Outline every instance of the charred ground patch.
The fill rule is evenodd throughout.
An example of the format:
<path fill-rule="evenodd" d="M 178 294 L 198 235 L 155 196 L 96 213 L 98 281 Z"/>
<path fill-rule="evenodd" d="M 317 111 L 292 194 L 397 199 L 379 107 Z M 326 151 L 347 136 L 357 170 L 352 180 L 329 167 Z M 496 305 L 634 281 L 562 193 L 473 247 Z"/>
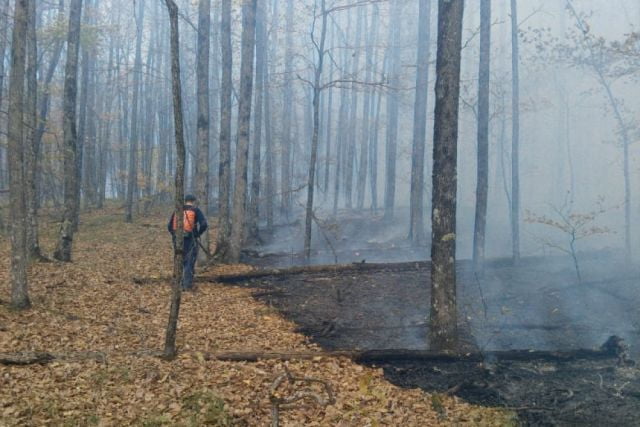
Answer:
<path fill-rule="evenodd" d="M 474 276 L 469 263 L 460 262 L 458 266 L 459 317 L 464 351 L 490 355 L 492 351 L 509 351 L 515 349 L 569 352 L 578 349 L 598 348 L 611 335 L 620 335 L 629 345 L 632 357 L 637 356 L 640 342 L 640 331 L 637 324 L 640 296 L 635 289 L 637 281 L 633 272 L 618 268 L 615 259 L 601 257 L 590 263 L 589 280 L 577 284 L 565 259 L 528 259 L 515 269 L 506 261 L 492 262 L 483 279 Z M 637 416 L 640 411 L 640 372 L 636 367 L 620 364 L 616 357 L 599 360 L 577 357 L 560 361 L 533 354 L 529 360 L 491 360 L 490 356 L 480 362 L 466 360 L 438 362 L 388 360 L 376 363 L 383 368 L 389 380 L 401 386 L 422 388 L 433 392 L 454 394 L 474 403 L 514 408 L 526 425 L 638 425 Z M 306 272 L 302 269 L 241 281 L 243 285 L 258 288 L 255 297 L 275 307 L 299 325 L 299 329 L 327 350 L 382 349 L 428 349 L 429 264 L 423 262 L 369 266 L 363 265 L 345 269 L 321 268 Z"/>

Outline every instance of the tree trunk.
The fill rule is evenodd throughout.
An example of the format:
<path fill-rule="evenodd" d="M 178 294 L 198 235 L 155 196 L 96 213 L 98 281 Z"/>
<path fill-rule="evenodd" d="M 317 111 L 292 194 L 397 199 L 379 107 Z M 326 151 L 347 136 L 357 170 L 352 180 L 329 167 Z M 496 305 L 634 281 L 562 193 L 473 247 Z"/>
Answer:
<path fill-rule="evenodd" d="M 56 42 L 46 74 L 42 86 L 42 97 L 40 98 L 39 113 L 39 117 L 37 123 L 36 141 L 35 142 L 37 154 L 40 151 L 42 140 L 47 124 L 47 119 L 50 106 L 51 84 L 64 47 L 63 39 Z M 65 18 L 64 15 L 64 1 L 60 0 L 58 16 L 57 17 L 58 21 L 63 22 Z"/>
<path fill-rule="evenodd" d="M 197 62 L 197 106 L 198 110 L 197 117 L 197 152 L 195 176 L 196 197 L 198 198 L 200 207 L 206 215 L 209 207 L 209 168 L 210 146 L 210 129 L 209 70 L 210 56 L 211 0 L 200 0 L 198 11 Z M 200 239 L 203 246 L 209 252 L 209 234 L 205 233 Z M 205 261 L 207 256 L 205 251 L 200 251 L 200 261 Z"/>
<path fill-rule="evenodd" d="M 480 49 L 478 95 L 477 155 L 477 174 L 476 203 L 473 250 L 473 260 L 476 273 L 482 276 L 484 271 L 486 223 L 488 192 L 488 154 L 489 126 L 490 68 L 491 40 L 490 36 L 491 28 L 491 0 L 481 0 L 480 7 Z"/>
<path fill-rule="evenodd" d="M 253 78 L 255 44 L 256 10 L 257 0 L 243 0 L 243 26 L 241 52 L 240 89 L 238 109 L 238 114 L 235 180 L 233 203 L 232 228 L 230 244 L 230 260 L 236 263 L 240 261 L 240 254 L 244 239 L 246 213 L 248 160 Z"/>
<path fill-rule="evenodd" d="M 133 93 L 131 111 L 131 126 L 130 131 L 131 135 L 130 142 L 129 161 L 127 185 L 127 193 L 125 221 L 129 223 L 133 221 L 133 211 L 137 193 L 138 158 L 137 154 L 138 148 L 139 129 L 138 118 L 138 106 L 140 90 L 140 85 L 142 69 L 141 48 L 143 30 L 144 14 L 144 0 L 137 0 L 138 10 L 136 17 L 136 41 L 134 66 L 133 75 Z"/>
<path fill-rule="evenodd" d="M 174 273 L 169 320 L 166 331 L 164 351 L 164 358 L 173 359 L 177 356 L 176 341 L 177 325 L 180 307 L 183 270 L 183 214 L 185 149 L 182 108 L 180 72 L 179 43 L 178 9 L 173 0 L 165 0 L 170 17 L 171 33 L 171 66 L 175 138 L 177 159 L 175 181 L 175 215 L 177 222 L 174 244 Z"/>
<path fill-rule="evenodd" d="M 519 161 L 519 59 L 518 36 L 517 5 L 515 0 L 511 0 L 511 26 L 512 48 L 512 152 L 511 211 L 512 251 L 512 256 L 514 264 L 518 263 L 520 259 L 520 232 L 519 228 L 520 204 Z"/>
<path fill-rule="evenodd" d="M 382 91 L 378 91 L 378 97 L 375 109 L 375 117 L 373 129 L 373 135 L 370 150 L 370 167 L 371 175 L 370 179 L 371 185 L 371 210 L 375 213 L 378 208 L 378 146 L 380 131 L 381 101 L 382 103 Z"/>
<path fill-rule="evenodd" d="M 319 135 L 319 128 L 320 124 L 319 120 L 320 108 L 321 80 L 324 62 L 327 19 L 325 0 L 321 0 L 321 17 L 322 21 L 320 41 L 316 50 L 318 57 L 314 72 L 313 103 L 313 128 L 311 148 L 311 155 L 307 187 L 307 201 L 306 206 L 305 229 L 304 249 L 306 261 L 310 259 L 311 246 L 311 238 L 313 213 L 314 183 L 317 158 Z"/>
<path fill-rule="evenodd" d="M 371 124 L 372 126 L 373 102 L 376 93 L 371 89 L 367 89 L 364 99 L 364 107 L 363 114 L 361 138 L 357 185 L 357 209 L 363 210 L 366 192 L 366 186 L 367 168 L 369 160 L 369 147 L 372 133 Z M 366 62 L 367 66 L 366 71 L 365 81 L 370 83 L 375 69 L 374 60 L 374 46 L 376 46 L 378 41 L 378 32 L 379 10 L 377 6 L 374 6 L 374 14 L 372 15 L 370 27 L 372 33 L 371 40 L 367 40 L 366 57 Z"/>
<path fill-rule="evenodd" d="M 265 189 L 265 213 L 267 224 L 267 229 L 272 231 L 274 224 L 274 203 L 276 183 L 275 182 L 275 165 L 274 146 L 272 124 L 272 107 L 270 81 L 270 76 L 274 74 L 271 69 L 275 70 L 275 60 L 270 62 L 268 58 L 275 58 L 276 35 L 272 33 L 273 37 L 271 43 L 267 42 L 270 46 L 265 62 L 271 66 L 265 68 L 264 87 L 264 107 L 265 129 L 265 155 L 266 159 L 265 164 L 265 178 L 266 182 Z M 272 21 L 277 20 L 277 0 L 273 2 L 272 17 Z M 266 27 L 266 15 L 264 24 Z"/>
<path fill-rule="evenodd" d="M 2 9 L 0 13 L 0 58 L 5 58 L 6 51 L 9 37 L 8 38 L 9 20 L 9 8 L 10 10 L 9 1 L 4 1 Z M 0 187 L 6 188 L 7 183 L 5 182 L 7 175 L 4 166 L 4 157 L 5 149 L 0 146 Z M 3 99 L 5 75 L 5 60 L 0 61 L 0 106 L 2 105 Z"/>
<path fill-rule="evenodd" d="M 248 235 L 252 238 L 258 238 L 259 208 L 261 169 L 261 157 L 262 123 L 263 116 L 266 64 L 266 54 L 267 50 L 266 41 L 267 36 L 266 25 L 266 14 L 264 0 L 258 0 L 256 22 L 256 77 L 254 131 L 254 143 L 252 149 L 252 173 L 248 226 L 249 224 Z"/>
<path fill-rule="evenodd" d="M 287 0 L 286 22 L 285 37 L 286 42 L 285 63 L 285 77 L 283 123 L 281 142 L 281 203 L 280 212 L 283 217 L 288 218 L 291 208 L 292 200 L 291 189 L 292 185 L 291 180 L 291 148 L 292 142 L 291 137 L 292 131 L 293 109 L 293 86 L 292 88 L 293 75 L 293 0 Z"/>
<path fill-rule="evenodd" d="M 26 218 L 26 235 L 27 255 L 30 260 L 38 260 L 42 258 L 39 245 L 37 209 L 38 205 L 38 196 L 36 184 L 39 166 L 39 148 L 37 142 L 37 123 L 38 119 L 37 106 L 37 70 L 38 64 L 36 30 L 36 7 L 35 0 L 28 0 L 27 49 L 27 90 L 25 116 L 26 131 L 25 135 L 25 176 Z"/>
<path fill-rule="evenodd" d="M 436 71 L 436 94 L 433 161 L 433 179 L 431 276 L 430 349 L 455 351 L 458 342 L 456 296 L 456 273 L 455 268 L 456 228 L 457 160 L 458 113 L 460 81 L 461 41 L 464 0 L 440 0 L 438 12 L 438 41 Z"/>
<path fill-rule="evenodd" d="M 358 115 L 358 88 L 355 82 L 351 84 L 351 92 L 350 113 L 347 142 L 347 155 L 345 165 L 345 190 L 346 208 L 352 209 L 353 193 L 353 187 L 356 141 L 358 137 L 357 131 Z M 363 12 L 364 8 L 360 7 L 357 11 L 354 49 L 352 56 L 352 75 L 355 80 L 360 64 L 360 48 L 364 14 Z"/>
<path fill-rule="evenodd" d="M 55 259 L 65 262 L 71 262 L 72 245 L 77 204 L 76 199 L 78 182 L 77 177 L 77 163 L 76 159 L 77 143 L 76 123 L 78 64 L 82 7 L 82 0 L 72 0 L 70 5 L 68 38 L 67 39 L 67 56 L 65 70 L 63 109 L 64 157 L 63 161 L 64 169 L 64 212 L 57 245 L 54 255 Z"/>
<path fill-rule="evenodd" d="M 399 105 L 400 65 L 400 28 L 401 24 L 400 15 L 400 5 L 399 0 L 392 0 L 391 11 L 391 23 L 389 27 L 389 63 L 388 70 L 390 90 L 387 97 L 387 112 L 386 157 L 384 213 L 385 220 L 393 220 L 395 199 L 396 177 L 396 161 L 398 126 Z"/>
<path fill-rule="evenodd" d="M 221 112 L 219 141 L 220 145 L 219 182 L 219 223 L 217 237 L 216 254 L 223 262 L 228 261 L 229 253 L 229 243 L 231 231 L 230 212 L 231 174 L 231 147 L 230 140 L 231 136 L 232 96 L 232 58 L 231 35 L 231 0 L 222 0 L 221 15 L 221 35 L 222 77 L 220 95 L 220 104 Z"/>
<path fill-rule="evenodd" d="M 85 190 L 83 179 L 83 170 L 85 149 L 87 137 L 87 126 L 88 104 L 90 88 L 89 79 L 92 73 L 91 68 L 91 50 L 87 43 L 81 40 L 80 87 L 78 121 L 78 132 L 76 154 L 76 193 L 75 200 L 76 206 L 74 219 L 73 223 L 74 231 L 78 231 L 82 192 Z M 91 17 L 92 0 L 85 0 L 82 26 L 89 27 L 91 24 Z"/>
<path fill-rule="evenodd" d="M 414 110 L 412 159 L 410 204 L 410 221 L 409 238 L 414 246 L 418 246 L 424 242 L 425 233 L 423 217 L 424 203 L 424 166 L 428 93 L 429 77 L 430 37 L 431 0 L 420 0 L 419 7 L 419 24 L 416 87 Z"/>
<path fill-rule="evenodd" d="M 24 177 L 24 158 L 26 145 L 24 138 L 28 133 L 23 122 L 25 111 L 24 86 L 25 79 L 26 41 L 30 7 L 29 2 L 35 0 L 16 0 L 15 5 L 11 52 L 11 65 L 9 89 L 8 132 L 8 156 L 10 200 L 11 205 L 10 214 L 11 240 L 11 306 L 17 309 L 25 309 L 30 307 L 26 269 L 27 262 L 26 233 L 27 222 L 24 213 L 26 209 L 26 195 L 23 181 Z"/>

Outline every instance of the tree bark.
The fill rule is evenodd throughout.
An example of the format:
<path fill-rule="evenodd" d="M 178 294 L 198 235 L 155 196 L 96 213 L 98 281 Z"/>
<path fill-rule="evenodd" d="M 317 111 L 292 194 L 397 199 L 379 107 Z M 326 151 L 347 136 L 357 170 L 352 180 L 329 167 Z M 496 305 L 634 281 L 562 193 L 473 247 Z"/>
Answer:
<path fill-rule="evenodd" d="M 314 72 L 313 101 L 313 128 L 311 148 L 311 155 L 307 187 L 307 197 L 305 221 L 305 230 L 304 249 L 306 261 L 310 259 L 312 225 L 313 213 L 314 185 L 317 157 L 319 138 L 319 126 L 321 83 L 322 74 L 324 62 L 326 34 L 327 20 L 327 16 L 325 0 L 321 0 L 321 20 L 322 18 L 320 41 L 316 50 L 318 57 Z M 315 38 L 314 33 L 310 37 Z"/>
<path fill-rule="evenodd" d="M 420 0 L 419 7 L 419 13 L 418 56 L 416 82 L 416 91 L 414 107 L 413 139 L 412 154 L 411 184 L 410 201 L 410 221 L 409 238 L 415 247 L 424 242 L 425 235 L 424 224 L 424 166 L 425 149 L 429 72 L 431 17 L 431 0 Z"/>
<path fill-rule="evenodd" d="M 285 39 L 286 44 L 285 59 L 285 78 L 283 119 L 283 124 L 281 142 L 281 201 L 280 212 L 287 220 L 291 210 L 292 200 L 291 190 L 292 186 L 291 179 L 292 155 L 291 151 L 292 141 L 291 137 L 292 133 L 293 109 L 293 4 L 293 0 L 287 0 Z"/>
<path fill-rule="evenodd" d="M 27 49 L 27 89 L 25 117 L 26 130 L 25 139 L 25 181 L 26 213 L 26 235 L 27 255 L 30 260 L 42 260 L 39 244 L 39 240 L 37 210 L 38 206 L 37 179 L 39 167 L 39 148 L 37 137 L 38 111 L 37 107 L 38 99 L 37 71 L 38 63 L 36 29 L 36 5 L 35 0 L 28 0 Z"/>
<path fill-rule="evenodd" d="M 171 35 L 171 64 L 172 86 L 174 116 L 175 140 L 177 158 L 175 180 L 175 198 L 174 198 L 176 225 L 174 245 L 174 272 L 169 320 L 166 331 L 164 351 L 164 358 L 173 359 L 177 356 L 176 340 L 177 326 L 181 300 L 184 250 L 183 243 L 184 238 L 183 231 L 183 214 L 185 162 L 185 149 L 181 91 L 179 45 L 178 9 L 173 0 L 165 0 L 170 17 Z"/>
<path fill-rule="evenodd" d="M 474 269 L 481 277 L 484 272 L 486 222 L 488 197 L 489 151 L 489 107 L 490 87 L 491 21 L 491 0 L 481 0 L 480 7 L 480 50 L 478 92 L 478 114 L 477 137 L 477 172 L 476 203 L 473 250 Z"/>
<path fill-rule="evenodd" d="M 210 131 L 209 69 L 210 57 L 211 0 L 200 0 L 198 11 L 197 62 L 197 67 L 196 71 L 197 77 L 197 151 L 195 177 L 196 198 L 198 198 L 200 207 L 205 215 L 208 213 L 209 201 L 209 185 Z M 209 233 L 205 233 L 200 239 L 202 245 L 209 251 Z M 199 251 L 200 261 L 205 261 L 207 256 L 205 251 Z"/>
<path fill-rule="evenodd" d="M 433 178 L 431 275 L 430 349 L 454 351 L 458 345 L 456 294 L 456 275 L 455 266 L 456 252 L 457 143 L 458 131 L 458 112 L 460 81 L 461 41 L 464 0 L 439 0 L 438 19 L 438 41 L 436 71 L 436 94 L 433 160 Z"/>
<path fill-rule="evenodd" d="M 77 180 L 77 163 L 76 159 L 77 143 L 76 123 L 78 64 L 82 7 L 82 0 L 72 0 L 70 4 L 69 27 L 67 42 L 67 56 L 65 70 L 64 95 L 63 102 L 64 163 L 64 212 L 57 245 L 54 255 L 55 259 L 65 262 L 71 262 L 72 247 L 77 204 L 76 200 L 77 188 L 79 184 Z"/>
<path fill-rule="evenodd" d="M 239 262 L 241 249 L 244 241 L 245 233 L 247 190 L 248 159 L 253 78 L 255 43 L 256 11 L 257 0 L 243 0 L 243 24 L 241 54 L 240 87 L 238 110 L 238 134 L 236 152 L 235 182 L 233 202 L 232 227 L 230 246 L 230 261 Z"/>
<path fill-rule="evenodd" d="M 0 10 L 0 58 L 5 58 L 8 41 L 9 17 L 10 2 L 6 0 L 3 4 L 2 10 Z M 7 176 L 4 166 L 4 161 L 5 149 L 0 146 L 0 187 L 5 188 L 7 184 L 5 181 Z M 0 61 L 0 105 L 2 105 L 4 92 L 5 70 L 5 61 Z"/>
<path fill-rule="evenodd" d="M 364 208 L 364 204 L 366 193 L 366 180 L 368 172 L 368 165 L 370 156 L 369 149 L 372 133 L 372 128 L 374 107 L 375 91 L 369 87 L 366 92 L 364 99 L 364 105 L 361 136 L 360 153 L 357 184 L 357 208 L 360 210 Z M 378 42 L 379 12 L 377 5 L 374 5 L 374 12 L 371 19 L 370 30 L 372 32 L 371 39 L 367 41 L 366 54 L 366 62 L 367 66 L 366 70 L 365 81 L 370 82 L 375 71 L 374 48 Z"/>
<path fill-rule="evenodd" d="M 255 77 L 256 81 L 255 98 L 254 135 L 254 143 L 252 149 L 252 176 L 250 190 L 250 201 L 248 217 L 248 236 L 254 239 L 258 239 L 259 208 L 261 171 L 262 125 L 264 106 L 266 63 L 266 56 L 267 50 L 266 41 L 267 37 L 266 24 L 266 13 L 264 0 L 258 0 L 256 20 L 256 70 Z"/>
<path fill-rule="evenodd" d="M 138 121 L 138 105 L 139 99 L 142 68 L 141 49 L 144 18 L 144 0 L 137 0 L 138 10 L 136 14 L 136 39 L 135 54 L 133 76 L 133 93 L 131 109 L 130 146 L 127 185 L 127 197 L 126 204 L 125 221 L 129 223 L 133 222 L 133 211 L 135 202 L 137 197 L 138 153 L 139 126 Z"/>
<path fill-rule="evenodd" d="M 231 174 L 231 147 L 230 140 L 231 136 L 232 78 L 231 18 L 231 0 L 222 0 L 221 15 L 221 35 L 222 77 L 220 95 L 220 102 L 221 112 L 219 141 L 220 145 L 219 182 L 219 219 L 216 249 L 216 256 L 224 262 L 229 260 L 229 243 L 231 231 L 230 212 Z"/>
<path fill-rule="evenodd" d="M 384 218 L 388 221 L 393 219 L 394 213 L 396 181 L 396 163 L 399 105 L 400 65 L 400 28 L 401 24 L 400 15 L 400 5 L 399 0 L 392 0 L 391 11 L 391 23 L 389 27 L 389 57 L 388 72 L 390 89 L 387 96 L 387 125 L 385 159 L 386 163 L 385 180 L 384 209 Z"/>
<path fill-rule="evenodd" d="M 345 200 L 347 209 L 351 209 L 353 202 L 353 193 L 354 165 L 356 161 L 356 141 L 358 138 L 357 127 L 358 119 L 358 88 L 355 82 L 351 84 L 351 91 L 350 112 L 347 141 L 345 169 Z M 351 74 L 355 80 L 360 64 L 360 49 L 364 16 L 363 12 L 364 8 L 360 7 L 357 11 L 354 49 L 352 55 L 352 61 L 351 65 L 352 69 Z"/>
<path fill-rule="evenodd" d="M 274 153 L 274 144 L 272 120 L 272 104 L 270 80 L 270 76 L 275 74 L 275 60 L 270 61 L 270 58 L 275 59 L 277 36 L 272 32 L 272 40 L 266 43 L 270 45 L 268 51 L 265 61 L 270 66 L 265 68 L 264 87 L 264 98 L 265 142 L 265 194 L 265 213 L 268 230 L 272 230 L 274 225 L 274 212 L 276 181 L 275 173 L 276 165 L 276 161 Z M 273 2 L 272 15 L 272 22 L 277 21 L 277 0 Z M 265 17 L 265 27 L 266 25 L 266 15 Z"/>
<path fill-rule="evenodd" d="M 511 8 L 512 66 L 512 168 L 511 173 L 512 177 L 511 186 L 511 212 L 512 250 L 512 256 L 514 264 L 518 263 L 520 259 L 520 229 L 519 231 L 520 201 L 519 164 L 519 56 L 518 35 L 517 4 L 516 0 L 511 0 L 510 4 Z"/>
<path fill-rule="evenodd" d="M 26 233 L 27 224 L 25 219 L 26 203 L 25 189 L 23 184 L 24 176 L 25 135 L 28 134 L 23 123 L 25 112 L 24 85 L 25 79 L 26 41 L 30 7 L 29 2 L 34 0 L 15 0 L 14 21 L 11 51 L 11 66 L 9 88 L 8 132 L 8 155 L 10 200 L 11 256 L 11 306 L 17 309 L 26 309 L 30 307 L 26 269 L 27 262 Z"/>

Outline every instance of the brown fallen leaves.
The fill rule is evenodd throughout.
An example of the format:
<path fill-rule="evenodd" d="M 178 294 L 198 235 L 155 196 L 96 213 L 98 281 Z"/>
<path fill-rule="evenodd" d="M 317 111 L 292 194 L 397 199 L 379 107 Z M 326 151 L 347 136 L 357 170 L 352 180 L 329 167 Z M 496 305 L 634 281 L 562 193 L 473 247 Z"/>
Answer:
<path fill-rule="evenodd" d="M 112 210 L 86 215 L 75 243 L 73 264 L 48 263 L 31 266 L 29 278 L 33 309 L 18 314 L 8 308 L 8 240 L 3 238 L 0 248 L 5 263 L 0 270 L 0 282 L 7 285 L 0 295 L 0 352 L 31 351 L 97 351 L 106 354 L 106 361 L 69 361 L 23 367 L 0 366 L 0 425 L 132 425 L 148 426 L 171 425 L 270 425 L 269 389 L 275 378 L 287 369 L 297 376 L 312 376 L 330 383 L 335 393 L 336 403 L 323 409 L 303 403 L 281 413 L 281 425 L 318 425 L 349 426 L 503 425 L 511 423 L 511 415 L 500 410 L 474 407 L 454 398 L 395 387 L 386 381 L 380 369 L 366 368 L 345 359 L 321 358 L 308 361 L 237 363 L 205 360 L 204 353 L 224 350 L 289 351 L 318 349 L 303 336 L 294 332 L 294 325 L 281 317 L 272 309 L 252 299 L 249 290 L 215 285 L 201 285 L 196 293 L 184 294 L 178 333 L 178 347 L 183 351 L 174 362 L 166 362 L 151 356 L 131 355 L 161 349 L 168 314 L 169 284 L 135 285 L 132 277 L 160 277 L 171 275 L 171 244 L 164 227 L 165 217 L 157 216 L 132 224 L 123 223 L 119 212 Z M 43 246 L 52 248 L 55 225 L 43 229 Z M 217 267 L 214 273 L 238 272 L 247 266 Z"/>

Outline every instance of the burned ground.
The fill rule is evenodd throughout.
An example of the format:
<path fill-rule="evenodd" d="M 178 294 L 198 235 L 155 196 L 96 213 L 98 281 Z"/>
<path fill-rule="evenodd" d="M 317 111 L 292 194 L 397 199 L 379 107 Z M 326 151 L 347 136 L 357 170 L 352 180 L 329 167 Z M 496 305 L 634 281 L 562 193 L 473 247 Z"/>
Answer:
<path fill-rule="evenodd" d="M 610 257 L 600 254 L 591 261 L 585 275 L 589 279 L 578 284 L 567 260 L 562 258 L 528 258 L 517 269 L 505 261 L 493 261 L 481 280 L 472 273 L 470 263 L 460 262 L 458 268 L 458 297 L 464 350 L 483 353 L 498 350 L 524 349 L 560 351 L 599 347 L 610 335 L 619 335 L 626 341 L 634 358 L 640 346 L 640 329 L 637 324 L 640 296 L 636 290 L 637 276 Z M 515 408 L 526 425 L 638 425 L 637 416 L 640 411 L 640 372 L 636 367 L 618 366 L 615 359 L 594 361 L 578 359 L 559 362 L 533 358 L 527 361 L 437 362 L 391 361 L 381 364 L 388 379 L 397 385 L 453 394 L 474 403 Z M 334 350 L 371 349 L 428 349 L 429 263 L 411 263 L 382 265 L 367 269 L 314 271 L 309 273 L 285 274 L 248 281 L 244 284 L 261 290 L 254 293 L 258 299 L 275 307 L 323 348 Z"/>

